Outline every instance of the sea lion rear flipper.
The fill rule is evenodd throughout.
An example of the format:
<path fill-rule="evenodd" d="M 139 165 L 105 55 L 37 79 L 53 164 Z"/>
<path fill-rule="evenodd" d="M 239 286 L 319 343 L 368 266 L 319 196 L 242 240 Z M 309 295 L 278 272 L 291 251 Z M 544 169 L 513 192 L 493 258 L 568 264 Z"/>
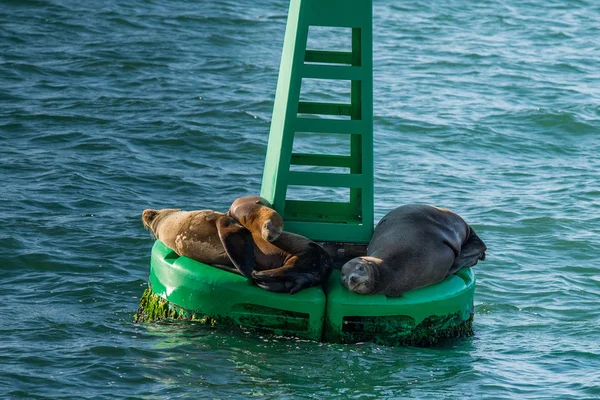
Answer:
<path fill-rule="evenodd" d="M 268 278 L 266 279 L 259 277 L 257 277 L 255 272 L 253 279 L 256 284 L 263 289 L 274 292 L 280 293 L 284 293 L 289 292 L 289 282 L 279 279 Z"/>
<path fill-rule="evenodd" d="M 303 289 L 319 284 L 319 279 L 313 274 L 307 273 L 287 272 L 288 269 L 285 266 L 277 269 L 261 271 L 254 271 L 253 276 L 254 282 L 260 287 L 267 290 L 275 292 L 283 292 L 293 294 Z"/>
<path fill-rule="evenodd" d="M 477 235 L 471 227 L 470 230 L 470 235 L 463 245 L 461 246 L 461 250 L 448 273 L 450 275 L 465 267 L 470 267 L 476 265 L 479 260 L 485 260 L 485 252 L 487 248 L 483 241 Z"/>
<path fill-rule="evenodd" d="M 254 245 L 251 233 L 245 228 L 230 217 L 225 215 L 216 220 L 216 225 L 219 235 L 221 241 L 227 254 L 238 271 L 246 278 L 251 279 L 255 268 L 254 253 Z"/>
<path fill-rule="evenodd" d="M 305 273 L 303 274 L 298 274 L 293 277 L 293 285 L 289 291 L 290 294 L 294 294 L 301 290 L 309 287 L 314 286 L 320 283 L 318 279 L 314 275 Z"/>
<path fill-rule="evenodd" d="M 275 292 L 284 292 L 293 294 L 303 289 L 320 283 L 319 279 L 315 274 L 297 271 L 299 259 L 297 256 L 289 258 L 283 266 L 274 269 L 259 271 L 254 271 L 252 275 L 254 282 L 260 287 L 267 290 Z"/>

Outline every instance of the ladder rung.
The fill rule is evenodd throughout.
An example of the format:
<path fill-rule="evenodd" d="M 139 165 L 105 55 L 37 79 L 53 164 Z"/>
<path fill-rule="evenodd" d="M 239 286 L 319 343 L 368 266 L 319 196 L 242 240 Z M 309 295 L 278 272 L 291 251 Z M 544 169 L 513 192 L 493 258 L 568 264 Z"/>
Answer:
<path fill-rule="evenodd" d="M 363 79 L 363 68 L 356 66 L 342 66 L 334 65 L 304 64 L 302 68 L 302 75 L 304 78 L 325 79 L 355 80 L 359 80 Z"/>
<path fill-rule="evenodd" d="M 352 112 L 352 108 L 351 104 L 334 103 L 316 102 L 308 102 L 300 101 L 298 105 L 298 113 L 315 114 L 328 115 L 332 115 L 351 116 Z"/>
<path fill-rule="evenodd" d="M 360 242 L 369 243 L 372 235 L 372 227 L 358 223 L 340 223 L 316 222 L 312 221 L 308 222 L 285 219 L 285 227 L 286 231 L 293 232 L 310 238 L 316 241 L 331 241 L 333 236 L 336 241 L 345 242 Z"/>
<path fill-rule="evenodd" d="M 320 218 L 322 222 L 345 221 L 357 220 L 360 212 L 353 204 L 345 202 L 319 201 L 304 200 L 285 200 L 285 216 L 297 219 L 308 216 L 309 219 Z"/>
<path fill-rule="evenodd" d="M 340 155 L 312 154 L 306 153 L 293 153 L 291 159 L 291 164 L 296 165 L 326 166 L 329 167 L 339 167 L 350 168 L 352 165 L 352 156 Z"/>
<path fill-rule="evenodd" d="M 311 50 L 307 50 L 305 54 L 305 62 L 327 63 L 338 64 L 352 64 L 352 52 L 330 51 Z"/>
<path fill-rule="evenodd" d="M 350 134 L 362 134 L 364 130 L 363 127 L 363 121 L 359 120 L 341 120 L 325 119 L 303 118 L 296 118 L 295 125 L 295 132 L 306 132 L 327 133 Z"/>
<path fill-rule="evenodd" d="M 362 188 L 364 180 L 362 174 L 347 174 L 325 173 L 289 171 L 288 176 L 288 185 L 325 187 L 335 187 Z"/>

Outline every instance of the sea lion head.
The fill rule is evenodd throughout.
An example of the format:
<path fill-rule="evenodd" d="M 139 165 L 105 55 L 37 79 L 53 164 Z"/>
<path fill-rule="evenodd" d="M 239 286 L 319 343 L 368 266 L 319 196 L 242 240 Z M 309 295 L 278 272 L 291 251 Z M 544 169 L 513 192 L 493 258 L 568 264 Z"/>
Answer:
<path fill-rule="evenodd" d="M 142 214 L 142 220 L 143 224 L 146 229 L 152 230 L 152 224 L 159 212 L 158 210 L 149 209 L 145 209 Z"/>
<path fill-rule="evenodd" d="M 272 215 L 269 215 L 267 220 L 263 223 L 261 231 L 261 235 L 266 241 L 271 242 L 275 240 L 280 236 L 283 231 L 283 220 L 274 210 L 270 210 L 273 211 Z"/>
<path fill-rule="evenodd" d="M 227 214 L 240 222 L 243 226 L 254 234 L 258 234 L 265 240 L 269 242 L 273 242 L 280 236 L 283 231 L 284 222 L 281 216 L 276 211 L 272 209 L 271 204 L 263 198 L 258 196 L 247 196 L 236 199 L 231 206 Z"/>
<path fill-rule="evenodd" d="M 182 211 L 178 209 L 160 209 L 162 210 L 145 209 L 142 213 L 142 221 L 145 228 L 151 231 L 155 238 L 158 238 L 158 225 L 161 219 L 163 219 L 167 215 L 172 214 L 170 213 Z"/>
<path fill-rule="evenodd" d="M 379 266 L 382 262 L 382 260 L 374 257 L 363 256 L 352 259 L 344 264 L 341 270 L 341 275 L 342 283 L 351 291 L 360 294 L 371 294 L 376 292 L 379 279 Z"/>

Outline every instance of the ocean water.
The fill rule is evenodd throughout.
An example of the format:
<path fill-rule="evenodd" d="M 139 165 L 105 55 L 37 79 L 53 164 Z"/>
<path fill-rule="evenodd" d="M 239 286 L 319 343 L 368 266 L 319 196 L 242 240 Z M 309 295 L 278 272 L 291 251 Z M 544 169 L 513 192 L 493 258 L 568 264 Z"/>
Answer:
<path fill-rule="evenodd" d="M 131 0 L 127 1 L 5 0 L 0 3 L 0 207 L 0 399 L 379 398 L 600 399 L 600 4 L 594 0 L 405 2 L 377 0 L 374 5 L 374 59 L 375 203 L 377 220 L 397 204 L 428 203 L 450 208 L 464 217 L 489 247 L 488 258 L 477 266 L 475 336 L 432 349 L 383 347 L 372 344 L 339 345 L 216 330 L 187 323 L 133 324 L 133 316 L 147 281 L 152 240 L 139 221 L 143 208 L 225 209 L 237 196 L 259 194 L 288 6 L 286 1 Z M 347 88 L 307 86 L 303 95 L 325 101 L 344 95 Z M 311 151 L 345 145 L 305 138 L 298 145 Z M 333 31 L 310 37 L 333 47 L 345 45 Z"/>

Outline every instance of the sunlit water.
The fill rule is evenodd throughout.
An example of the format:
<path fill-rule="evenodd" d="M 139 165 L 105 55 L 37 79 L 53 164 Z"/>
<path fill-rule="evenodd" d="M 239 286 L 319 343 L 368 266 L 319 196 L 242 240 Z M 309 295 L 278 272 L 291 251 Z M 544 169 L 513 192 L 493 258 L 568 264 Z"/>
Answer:
<path fill-rule="evenodd" d="M 422 202 L 451 208 L 470 222 L 489 247 L 488 259 L 477 266 L 475 336 L 432 349 L 380 347 L 372 344 L 336 345 L 218 331 L 187 323 L 133 325 L 132 317 L 148 277 L 151 240 L 139 221 L 143 208 L 226 209 L 234 198 L 259 192 L 287 12 L 287 2 L 264 0 L 254 2 L 133 0 L 129 1 L 7 0 L 0 3 L 0 272 L 0 364 L 0 397 L 7 398 L 338 398 L 539 398 L 584 399 L 600 397 L 600 30 L 600 5 L 592 0 L 573 1 L 407 2 L 383 0 L 374 4 L 375 220 L 399 204 Z M 344 95 L 344 88 L 321 89 L 307 85 L 305 95 L 325 101 Z M 313 151 L 345 145 L 305 139 L 297 145 Z"/>

